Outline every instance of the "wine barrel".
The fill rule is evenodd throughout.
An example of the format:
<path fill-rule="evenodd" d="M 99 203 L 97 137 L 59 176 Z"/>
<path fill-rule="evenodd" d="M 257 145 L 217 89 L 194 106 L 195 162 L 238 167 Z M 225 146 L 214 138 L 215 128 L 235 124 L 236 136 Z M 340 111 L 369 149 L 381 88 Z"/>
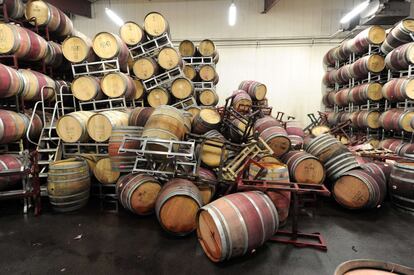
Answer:
<path fill-rule="evenodd" d="M 369 46 L 372 45 L 378 45 L 382 44 L 386 37 L 386 33 L 384 29 L 380 26 L 375 25 L 367 28 L 361 32 L 352 39 L 345 43 L 348 53 L 362 54 L 368 52 Z"/>
<path fill-rule="evenodd" d="M 134 98 L 135 100 L 139 100 L 142 99 L 143 96 L 145 91 L 142 81 L 138 79 L 132 79 L 135 85 L 135 93 L 134 91 L 135 96 Z"/>
<path fill-rule="evenodd" d="M 157 139 L 172 140 L 179 141 L 183 139 L 186 132 L 185 119 L 184 114 L 182 111 L 171 106 L 163 105 L 164 106 L 157 107 L 149 118 L 145 125 L 143 130 L 142 137 Z M 161 151 L 166 151 L 167 149 L 164 145 L 151 144 L 150 149 Z"/>
<path fill-rule="evenodd" d="M 169 24 L 165 17 L 159 13 L 155 12 L 150 12 L 145 16 L 144 21 L 144 28 L 147 35 L 153 38 L 161 36 L 164 34 L 168 34 L 168 36 L 170 31 L 169 28 Z"/>
<path fill-rule="evenodd" d="M 127 209 L 136 214 L 141 215 L 148 215 L 154 213 L 155 204 L 156 200 L 161 189 L 161 183 L 151 176 L 144 174 L 129 174 L 119 178 L 116 185 L 116 190 L 119 200 L 125 209 Z"/>
<path fill-rule="evenodd" d="M 385 262 L 381 262 L 376 260 L 364 259 L 357 259 L 355 260 L 351 260 L 343 263 L 338 266 L 335 271 L 333 275 L 363 275 L 361 274 L 370 275 L 381 275 L 404 274 L 414 274 L 414 269 L 397 264 L 393 263 Z"/>
<path fill-rule="evenodd" d="M 335 95 L 334 100 L 335 104 L 342 107 L 348 106 L 349 102 L 349 95 L 350 89 L 346 88 L 346 89 L 339 90 Z"/>
<path fill-rule="evenodd" d="M 124 97 L 127 99 L 135 99 L 135 95 L 136 89 L 135 83 L 131 77 L 121 72 L 113 72 L 105 75 L 101 80 L 101 86 L 102 92 L 110 98 Z"/>
<path fill-rule="evenodd" d="M 386 130 L 390 130 L 401 131 L 403 130 L 410 133 L 414 131 L 414 127 L 411 127 L 410 123 L 414 116 L 414 112 L 412 111 L 405 111 L 402 109 L 390 109 L 390 110 L 383 112 L 379 118 L 380 126 Z"/>
<path fill-rule="evenodd" d="M 282 161 L 288 165 L 290 177 L 292 181 L 301 183 L 322 184 L 325 179 L 325 170 L 323 164 L 319 160 L 319 159 L 310 154 L 303 151 L 291 151 L 282 156 Z"/>
<path fill-rule="evenodd" d="M 217 84 L 218 80 L 217 81 L 218 76 L 216 71 L 214 67 L 211 65 L 206 64 L 200 66 L 199 71 L 198 73 L 201 80 L 207 82 L 212 82 L 215 84 Z"/>
<path fill-rule="evenodd" d="M 118 62 L 124 72 L 127 70 L 127 64 L 129 53 L 129 51 L 126 45 L 119 36 L 108 32 L 101 32 L 96 34 L 92 42 L 92 46 L 93 50 L 97 56 L 103 59 L 113 59 L 118 58 Z"/>
<path fill-rule="evenodd" d="M 249 112 L 252 106 L 252 100 L 248 93 L 242 90 L 237 90 L 233 92 L 233 96 L 232 105 L 235 110 L 239 112 L 244 113 Z"/>
<path fill-rule="evenodd" d="M 95 99 L 102 99 L 104 95 L 101 90 L 100 83 L 100 79 L 96 77 L 92 76 L 80 76 L 73 81 L 71 86 L 71 90 L 74 97 L 81 101 L 89 101 Z"/>
<path fill-rule="evenodd" d="M 154 59 L 150 57 L 140 57 L 134 62 L 133 67 L 133 71 L 136 77 L 137 77 L 142 80 L 146 80 L 158 74 L 158 65 Z"/>
<path fill-rule="evenodd" d="M 379 119 L 381 114 L 379 111 L 373 110 L 369 111 L 365 110 L 361 110 L 363 111 L 358 111 L 356 117 L 355 115 L 356 123 L 357 121 L 356 126 L 360 128 L 366 128 L 377 129 L 381 127 Z"/>
<path fill-rule="evenodd" d="M 5 6 L 7 13 L 7 15 L 11 18 L 15 19 L 19 19 L 23 17 L 24 15 L 25 9 L 25 5 L 22 0 L 3 0 L 1 1 L 0 2 Z"/>
<path fill-rule="evenodd" d="M 392 203 L 396 206 L 402 209 L 414 212 L 414 162 L 396 162 L 391 172 L 389 183 L 389 190 Z"/>
<path fill-rule="evenodd" d="M 349 150 L 339 141 L 333 136 L 329 134 L 322 134 L 309 142 L 305 148 L 307 152 L 315 156 L 323 163 L 326 170 L 326 175 L 330 178 L 335 180 L 336 179 L 346 172 L 359 167 L 359 165 L 355 158 Z"/>
<path fill-rule="evenodd" d="M 179 236 L 183 236 L 191 233 L 196 227 L 196 213 L 203 204 L 202 198 L 198 189 L 190 180 L 175 178 L 166 183 L 161 190 L 156 201 L 155 210 L 158 220 L 163 228 L 165 230 L 169 233 Z"/>
<path fill-rule="evenodd" d="M 206 255 L 214 262 L 219 262 L 250 253 L 262 245 L 275 234 L 279 226 L 278 212 L 268 196 L 260 192 L 255 191 L 231 194 L 221 198 L 201 208 L 197 215 L 197 233 L 198 239 Z"/>
<path fill-rule="evenodd" d="M 196 106 L 190 106 L 192 107 L 188 107 L 184 110 L 186 110 L 186 112 L 190 113 L 192 117 L 190 119 L 192 124 L 196 116 L 200 113 L 201 109 L 200 107 Z"/>
<path fill-rule="evenodd" d="M 288 135 L 288 137 L 291 142 L 291 147 L 294 149 L 302 149 L 304 142 L 304 138 L 300 137 L 302 136 L 292 135 Z"/>
<path fill-rule="evenodd" d="M 219 126 L 221 122 L 221 117 L 217 110 L 213 108 L 203 108 L 200 112 L 194 119 L 192 123 L 192 129 L 193 133 L 200 134 L 204 134 L 211 130 L 217 129 Z"/>
<path fill-rule="evenodd" d="M 172 82 L 171 87 L 171 93 L 175 98 L 180 99 L 184 99 L 189 97 L 193 95 L 194 91 L 194 87 L 192 81 L 186 78 L 182 77 L 178 77 Z"/>
<path fill-rule="evenodd" d="M 89 120 L 95 113 L 88 111 L 79 111 L 77 112 L 73 112 L 68 114 L 61 117 L 57 122 L 56 130 L 59 137 L 65 142 L 71 143 L 78 142 L 85 142 L 89 140 L 89 136 L 87 130 L 87 124 Z"/>
<path fill-rule="evenodd" d="M 254 125 L 254 131 L 258 131 L 260 133 L 264 131 L 266 129 L 270 127 L 277 126 L 281 126 L 283 125 L 279 121 L 274 118 L 270 116 L 264 116 L 264 117 L 257 120 L 256 121 Z"/>
<path fill-rule="evenodd" d="M 398 47 L 393 50 L 388 54 L 387 55 L 385 59 L 385 63 L 388 69 L 395 71 L 406 70 L 408 69 L 409 65 L 414 64 L 414 42 L 404 44 Z"/>
<path fill-rule="evenodd" d="M 210 203 L 210 202 L 214 196 L 216 191 L 217 178 L 214 172 L 214 171 L 211 170 L 203 167 L 199 167 L 198 174 L 200 180 L 195 182 L 199 190 L 201 197 L 202 197 L 203 205 Z"/>
<path fill-rule="evenodd" d="M 23 115 L 12 111 L 0 110 L 0 144 L 6 144 L 12 142 L 17 141 L 24 137 L 26 128 L 25 119 L 24 121 Z"/>
<path fill-rule="evenodd" d="M 343 173 L 334 184 L 332 191 L 334 197 L 337 202 L 344 207 L 350 209 L 375 208 L 379 208 L 384 200 L 386 193 L 386 184 L 382 180 L 378 180 L 369 172 L 362 170 L 354 170 Z"/>
<path fill-rule="evenodd" d="M 0 172 L 6 172 L 12 170 L 21 170 L 23 166 L 23 163 L 20 158 L 19 155 L 7 154 L 3 154 L 1 155 L 0 156 Z M 15 187 L 19 184 L 20 184 L 23 177 L 21 174 L 14 174 L 16 175 L 3 176 L 3 174 L 0 178 L 0 191 L 3 190 Z"/>
<path fill-rule="evenodd" d="M 66 159 L 68 160 L 57 161 L 49 164 L 48 179 L 47 187 L 49 199 L 53 209 L 58 212 L 67 212 L 79 209 L 86 205 L 88 201 L 90 192 L 90 181 L 89 168 L 87 162 L 82 159 Z"/>
<path fill-rule="evenodd" d="M 352 64 L 350 68 L 352 77 L 358 79 L 362 79 L 367 77 L 369 72 L 374 73 L 379 73 L 385 68 L 385 64 L 384 59 L 381 55 L 377 54 L 373 54 L 366 56 L 362 57 L 353 63 Z"/>
<path fill-rule="evenodd" d="M 322 83 L 326 86 L 328 87 L 333 86 L 336 80 L 334 79 L 336 75 L 338 72 L 339 71 L 335 69 L 331 69 L 331 70 L 325 72 L 325 73 L 322 79 Z"/>
<path fill-rule="evenodd" d="M 397 153 L 399 156 L 406 157 L 413 156 L 414 154 L 414 144 L 410 143 L 407 143 L 403 144 L 397 148 Z"/>
<path fill-rule="evenodd" d="M 281 182 L 288 183 L 290 182 L 289 177 L 289 172 L 287 166 L 281 163 L 273 162 L 269 162 L 265 159 L 259 160 L 260 165 L 264 167 L 264 172 L 257 178 L 260 180 L 264 180 Z M 286 224 L 289 213 L 290 204 L 291 200 L 291 195 L 290 191 L 285 191 L 280 190 L 276 191 L 266 191 L 266 195 L 268 195 L 276 208 L 278 213 L 279 219 L 279 226 L 281 227 Z M 249 178 L 256 178 L 258 174 L 262 168 L 255 164 L 251 164 L 249 168 Z M 284 185 L 276 184 L 268 182 L 265 184 L 269 186 L 280 187 L 287 187 Z"/>
<path fill-rule="evenodd" d="M 31 1 L 26 5 L 25 16 L 28 21 L 33 25 L 40 26 L 47 26 L 50 32 L 55 32 L 59 28 L 61 21 L 59 10 L 54 6 L 48 3 L 38 0 L 34 0 L 36 1 Z"/>
<path fill-rule="evenodd" d="M 361 165 L 361 168 L 368 172 L 369 172 L 374 176 L 378 176 L 380 180 L 382 180 L 385 185 L 390 177 L 390 176 L 393 165 L 383 162 L 368 162 Z"/>
<path fill-rule="evenodd" d="M 88 37 L 81 36 L 72 36 L 65 39 L 62 44 L 62 51 L 65 58 L 69 61 L 73 63 L 81 63 L 85 61 L 95 61 L 96 57 L 92 47 L 92 41 Z"/>
<path fill-rule="evenodd" d="M 410 34 L 414 32 L 414 20 L 411 18 L 407 18 L 402 20 L 393 28 L 391 30 L 388 34 L 384 42 L 381 46 L 381 50 L 384 54 L 388 54 L 394 49 L 402 45 L 412 41 Z"/>
<path fill-rule="evenodd" d="M 284 128 L 277 126 L 273 126 L 264 130 L 260 133 L 260 137 L 266 142 L 273 151 L 274 152 L 274 156 L 278 157 L 281 156 L 290 150 L 291 144 L 290 140 L 287 136 L 287 134 Z"/>
<path fill-rule="evenodd" d="M 42 99 L 42 88 L 43 86 L 43 99 L 47 100 L 51 100 L 55 95 L 56 88 L 56 84 L 54 80 L 47 76 L 43 74 L 32 70 L 20 69 L 19 72 L 24 82 L 24 86 L 22 92 L 22 96 L 24 100 L 29 101 L 37 101 Z"/>
<path fill-rule="evenodd" d="M 195 56 L 196 52 L 196 48 L 193 42 L 189 40 L 184 40 L 180 42 L 179 47 L 179 51 L 181 55 L 181 56 L 186 57 L 190 57 Z"/>
<path fill-rule="evenodd" d="M 247 92 L 253 100 L 263 100 L 265 97 L 267 92 L 267 88 L 266 85 L 256 81 L 252 81 L 250 80 L 248 81 L 242 81 L 239 85 L 239 89 Z"/>
<path fill-rule="evenodd" d="M 210 130 L 204 134 L 206 141 L 200 148 L 200 158 L 202 162 L 206 165 L 210 167 L 219 167 L 221 162 L 221 157 L 223 154 L 223 163 L 225 162 L 228 156 L 228 151 L 224 148 L 225 137 L 221 133 L 216 130 Z"/>
<path fill-rule="evenodd" d="M 137 24 L 137 23 L 130 21 L 128 21 L 123 24 L 120 28 L 119 33 L 120 37 L 125 44 L 131 47 L 144 42 L 146 39 L 145 33 L 142 27 Z"/>
<path fill-rule="evenodd" d="M 204 89 L 198 93 L 198 100 L 201 105 L 206 106 L 216 106 L 218 103 L 219 99 L 218 95 L 215 90 L 211 89 Z"/>
<path fill-rule="evenodd" d="M 323 96 L 322 100 L 323 104 L 327 107 L 333 107 L 335 103 L 334 99 L 335 95 L 335 91 L 330 91 L 326 93 Z"/>
<path fill-rule="evenodd" d="M 334 53 L 337 47 L 329 49 L 326 53 L 323 58 L 323 64 L 327 67 L 334 67 L 335 65 L 336 59 L 334 55 Z"/>
<path fill-rule="evenodd" d="M 205 39 L 201 41 L 198 46 L 198 52 L 199 52 L 201 56 L 210 57 L 214 56 L 216 53 L 216 47 L 213 41 L 208 39 Z"/>
<path fill-rule="evenodd" d="M 182 61 L 181 57 L 179 53 L 175 48 L 171 47 L 163 47 L 159 52 L 157 57 L 157 61 L 160 67 L 166 70 L 170 70 L 179 66 L 181 67 L 182 65 Z"/>
<path fill-rule="evenodd" d="M 120 172 L 112 169 L 112 165 L 111 160 L 110 158 L 102 158 L 96 162 L 96 164 L 93 170 L 93 173 L 95 177 L 100 183 L 105 185 L 108 184 L 115 184 L 120 176 Z"/>
<path fill-rule="evenodd" d="M 129 140 L 124 142 L 124 137 L 140 137 L 142 134 L 142 128 L 134 126 L 129 126 L 127 127 L 121 127 L 112 129 L 111 137 L 109 138 L 108 149 L 108 153 L 110 158 L 113 171 L 128 172 L 132 171 L 137 157 L 136 153 L 127 152 L 124 153 L 118 152 L 122 144 L 124 149 L 139 149 L 140 142 L 136 140 Z"/>
<path fill-rule="evenodd" d="M 60 18 L 60 23 L 58 28 L 55 32 L 57 35 L 64 38 L 70 35 L 74 34 L 78 35 L 79 33 L 78 31 L 74 30 L 73 23 L 65 13 L 64 13 L 60 10 L 58 10 Z"/>
<path fill-rule="evenodd" d="M 0 37 L 0 54 L 13 54 L 18 58 L 23 60 L 34 61 L 38 61 L 42 59 L 46 56 L 47 50 L 47 43 L 45 39 L 32 31 L 19 26 L 10 24 L 0 23 L 0 33 L 2 34 Z"/>
<path fill-rule="evenodd" d="M 19 95 L 22 91 L 24 87 L 24 83 L 23 80 L 18 71 L 10 67 L 0 64 L 0 98 L 6 98 Z"/>
<path fill-rule="evenodd" d="M 384 98 L 391 102 L 395 102 L 404 101 L 407 99 L 410 100 L 414 100 L 414 78 L 394 78 L 389 81 L 384 85 L 382 89 L 382 93 Z"/>
<path fill-rule="evenodd" d="M 315 137 L 325 134 L 330 132 L 330 128 L 327 126 L 323 125 L 319 125 L 314 127 L 313 127 L 310 132 L 311 132 L 311 135 Z"/>
<path fill-rule="evenodd" d="M 192 81 L 195 80 L 196 76 L 197 76 L 197 72 L 194 66 L 187 64 L 185 64 L 183 68 L 183 72 L 186 78 L 187 78 Z"/>
<path fill-rule="evenodd" d="M 383 98 L 382 91 L 382 86 L 380 83 L 372 82 L 371 83 L 367 83 L 356 86 L 352 88 L 351 89 L 349 93 L 349 102 L 356 104 L 363 104 L 367 102 L 367 100 L 375 101 L 379 101 Z"/>
<path fill-rule="evenodd" d="M 110 138 L 113 128 L 118 127 L 128 126 L 128 122 L 129 116 L 127 113 L 119 111 L 106 111 L 94 114 L 89 118 L 87 124 L 87 131 L 90 137 L 94 140 L 98 142 L 102 142 L 106 141 Z"/>
<path fill-rule="evenodd" d="M 171 99 L 170 93 L 165 89 L 161 87 L 159 87 L 149 91 L 147 98 L 148 103 L 150 106 L 155 108 L 163 105 L 167 105 L 170 103 Z"/>
<path fill-rule="evenodd" d="M 144 127 L 146 122 L 154 111 L 154 108 L 150 107 L 137 107 L 132 110 L 129 117 L 129 126 L 137 126 Z"/>
<path fill-rule="evenodd" d="M 52 41 L 48 41 L 47 44 L 47 50 L 46 55 L 44 60 L 46 65 L 48 65 L 54 68 L 56 68 L 60 67 L 63 63 L 64 58 L 63 60 L 62 46 L 59 44 Z"/>
<path fill-rule="evenodd" d="M 303 130 L 299 121 L 286 121 L 286 125 L 285 128 L 288 135 L 294 135 L 299 136 L 303 138 L 305 135 Z"/>

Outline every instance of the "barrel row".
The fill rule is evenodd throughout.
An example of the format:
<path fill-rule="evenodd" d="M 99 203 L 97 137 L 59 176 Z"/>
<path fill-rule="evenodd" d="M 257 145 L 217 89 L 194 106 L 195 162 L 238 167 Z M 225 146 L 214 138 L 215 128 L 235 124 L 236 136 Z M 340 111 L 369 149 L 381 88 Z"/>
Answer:
<path fill-rule="evenodd" d="M 190 80 L 196 82 L 211 82 L 215 85 L 219 82 L 219 77 L 216 71 L 215 67 L 209 64 L 205 64 L 198 66 L 191 65 L 186 63 L 183 67 L 183 72 L 186 77 Z"/>
<path fill-rule="evenodd" d="M 406 18 L 401 21 L 395 26 L 391 29 L 391 30 L 387 35 L 385 40 L 381 46 L 381 50 L 384 54 L 388 54 L 389 53 L 396 48 L 404 44 L 408 43 L 412 41 L 410 34 L 414 33 L 414 20 L 411 18 Z"/>
<path fill-rule="evenodd" d="M 354 63 L 345 65 L 337 69 L 333 69 L 326 72 L 323 78 L 323 83 L 329 87 L 335 83 L 344 84 L 353 78 L 357 80 L 363 79 L 367 77 L 369 73 L 377 74 L 381 72 L 385 68 L 385 64 L 384 57 L 378 54 L 373 54 L 364 56 L 355 61 Z"/>
<path fill-rule="evenodd" d="M 380 142 L 378 146 L 378 147 L 382 149 L 386 149 L 391 151 L 398 155 L 403 157 L 414 158 L 414 144 L 405 142 L 403 141 L 404 140 L 391 138 L 392 139 L 385 139 Z"/>
<path fill-rule="evenodd" d="M 197 47 L 192 41 L 188 40 L 184 40 L 180 42 L 179 47 L 179 51 L 181 55 L 181 56 L 186 57 L 213 57 L 213 61 L 216 65 L 218 63 L 219 57 L 216 47 L 215 43 L 211 40 L 207 39 L 202 39 L 199 43 Z"/>
<path fill-rule="evenodd" d="M 358 34 L 354 38 L 346 40 L 336 47 L 329 50 L 325 55 L 323 59 L 324 66 L 334 67 L 336 62 L 342 62 L 347 60 L 353 52 L 355 55 L 360 55 L 368 52 L 370 45 L 381 45 L 386 37 L 386 32 L 382 27 L 378 26 L 371 26 L 366 29 Z"/>

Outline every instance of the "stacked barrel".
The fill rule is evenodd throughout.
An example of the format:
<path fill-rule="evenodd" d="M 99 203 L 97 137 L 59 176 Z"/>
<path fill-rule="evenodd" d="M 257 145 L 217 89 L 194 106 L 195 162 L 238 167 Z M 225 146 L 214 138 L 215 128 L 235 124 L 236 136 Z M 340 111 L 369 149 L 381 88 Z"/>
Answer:
<path fill-rule="evenodd" d="M 218 74 L 216 70 L 216 65 L 219 60 L 219 55 L 214 42 L 208 39 L 204 39 L 196 46 L 191 40 L 184 40 L 179 43 L 179 51 L 184 60 L 184 64 L 183 71 L 185 76 L 194 83 L 196 90 L 196 97 L 197 101 L 200 106 L 217 106 L 219 98 L 215 87 L 219 80 Z M 210 84 L 207 87 L 206 83 Z"/>

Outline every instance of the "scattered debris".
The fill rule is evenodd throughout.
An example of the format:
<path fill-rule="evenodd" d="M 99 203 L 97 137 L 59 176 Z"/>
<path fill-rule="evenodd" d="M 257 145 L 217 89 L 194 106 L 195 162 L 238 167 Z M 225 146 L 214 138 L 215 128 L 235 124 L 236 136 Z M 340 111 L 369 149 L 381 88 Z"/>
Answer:
<path fill-rule="evenodd" d="M 74 239 L 75 240 L 80 240 L 82 238 L 82 234 L 77 235 Z"/>

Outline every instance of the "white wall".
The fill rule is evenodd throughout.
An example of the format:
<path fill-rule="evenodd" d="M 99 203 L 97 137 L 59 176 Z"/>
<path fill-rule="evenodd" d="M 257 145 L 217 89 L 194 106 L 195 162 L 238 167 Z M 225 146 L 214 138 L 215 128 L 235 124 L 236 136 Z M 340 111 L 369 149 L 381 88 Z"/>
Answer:
<path fill-rule="evenodd" d="M 179 41 L 183 39 L 199 40 L 209 37 L 217 42 L 220 55 L 220 61 L 217 68 L 221 79 L 216 89 L 222 100 L 233 92 L 241 80 L 252 79 L 260 81 L 268 86 L 268 98 L 275 111 L 283 111 L 298 118 L 307 124 L 306 114 L 320 110 L 321 106 L 321 80 L 323 73 L 322 60 L 323 54 L 337 42 L 327 38 L 337 30 L 340 17 L 356 3 L 361 1 L 343 0 L 281 0 L 266 14 L 260 13 L 263 8 L 263 0 L 236 0 L 238 15 L 236 26 L 230 27 L 227 23 L 227 13 L 231 0 L 196 0 L 182 1 L 172 0 L 168 1 L 120 0 L 111 0 L 110 7 L 126 21 L 130 20 L 142 24 L 145 14 L 151 11 L 161 12 L 169 20 L 173 41 Z M 104 8 L 109 6 L 109 0 L 100 0 L 93 4 L 94 19 L 75 17 L 74 22 L 75 28 L 90 36 L 100 31 L 109 31 L 117 33 L 118 29 L 105 15 Z"/>

